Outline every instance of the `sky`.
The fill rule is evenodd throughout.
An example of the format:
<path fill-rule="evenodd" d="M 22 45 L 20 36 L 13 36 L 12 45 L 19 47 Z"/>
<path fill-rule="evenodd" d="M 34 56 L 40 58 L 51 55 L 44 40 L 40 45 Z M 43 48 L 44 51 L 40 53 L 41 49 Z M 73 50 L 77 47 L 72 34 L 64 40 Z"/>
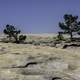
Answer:
<path fill-rule="evenodd" d="M 23 33 L 52 33 L 56 32 L 60 30 L 58 24 L 59 22 L 63 20 L 63 15 L 67 13 L 68 14 L 78 15 L 80 18 L 80 0 L 0 0 L 0 30 L 1 32 L 4 28 L 6 24 L 10 24 L 13 25 L 19 29 L 21 29 Z"/>

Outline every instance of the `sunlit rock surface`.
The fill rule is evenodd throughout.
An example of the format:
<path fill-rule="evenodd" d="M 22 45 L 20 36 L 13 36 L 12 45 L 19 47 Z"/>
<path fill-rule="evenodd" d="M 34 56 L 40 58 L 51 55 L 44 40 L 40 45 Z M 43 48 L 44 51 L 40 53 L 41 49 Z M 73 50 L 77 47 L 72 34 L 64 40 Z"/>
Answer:
<path fill-rule="evenodd" d="M 4 43 L 0 42 L 0 80 L 54 80 L 52 79 L 59 80 L 80 80 L 80 56 L 79 52 L 80 54 L 80 50 L 79 46 L 78 48 L 71 48 L 71 47 L 66 49 L 62 49 L 61 47 L 59 48 L 58 46 L 58 48 L 50 46 L 42 45 L 25 44 L 6 43 Z M 37 38 L 36 40 L 38 41 Z M 45 40 L 44 38 L 43 40 Z"/>

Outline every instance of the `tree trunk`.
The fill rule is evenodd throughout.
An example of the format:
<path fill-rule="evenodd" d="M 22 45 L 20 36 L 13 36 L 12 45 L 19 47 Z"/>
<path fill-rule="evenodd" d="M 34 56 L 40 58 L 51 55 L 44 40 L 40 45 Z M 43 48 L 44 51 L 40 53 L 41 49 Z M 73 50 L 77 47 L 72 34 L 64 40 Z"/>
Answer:
<path fill-rule="evenodd" d="M 72 31 L 70 32 L 70 36 L 71 42 L 73 38 Z"/>
<path fill-rule="evenodd" d="M 19 43 L 19 41 L 17 35 L 14 35 L 15 41 L 15 43 Z"/>

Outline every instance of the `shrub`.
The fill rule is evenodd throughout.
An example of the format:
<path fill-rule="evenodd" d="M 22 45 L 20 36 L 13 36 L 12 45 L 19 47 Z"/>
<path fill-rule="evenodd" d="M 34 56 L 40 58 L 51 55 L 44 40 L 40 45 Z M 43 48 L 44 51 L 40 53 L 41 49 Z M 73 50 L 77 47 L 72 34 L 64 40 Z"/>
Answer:
<path fill-rule="evenodd" d="M 24 35 L 20 35 L 19 37 L 19 41 L 22 42 L 25 40 L 26 40 L 26 36 Z"/>
<path fill-rule="evenodd" d="M 64 38 L 62 34 L 58 34 L 57 37 L 58 40 L 64 40 Z"/>

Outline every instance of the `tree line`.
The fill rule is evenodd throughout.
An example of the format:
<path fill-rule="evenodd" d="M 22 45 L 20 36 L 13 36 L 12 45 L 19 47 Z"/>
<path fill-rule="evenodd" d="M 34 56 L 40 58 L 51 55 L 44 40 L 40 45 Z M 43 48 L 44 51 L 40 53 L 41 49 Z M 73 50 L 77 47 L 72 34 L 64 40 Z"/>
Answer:
<path fill-rule="evenodd" d="M 61 41 L 62 37 L 62 34 L 69 34 L 70 35 L 70 39 L 72 42 L 73 38 L 73 33 L 75 33 L 79 35 L 80 35 L 80 21 L 78 20 L 78 16 L 75 16 L 71 14 L 64 14 L 63 19 L 64 19 L 63 22 L 59 22 L 59 24 L 58 24 L 60 28 L 62 31 L 63 32 L 59 31 L 58 33 L 59 33 L 58 37 Z M 16 28 L 15 27 L 15 26 L 8 24 L 7 24 L 4 29 L 3 32 L 6 36 L 7 34 L 7 37 L 11 43 L 12 39 L 14 43 L 20 43 L 25 41 L 26 39 L 26 35 L 20 34 L 21 32 L 21 30 L 19 30 Z"/>

